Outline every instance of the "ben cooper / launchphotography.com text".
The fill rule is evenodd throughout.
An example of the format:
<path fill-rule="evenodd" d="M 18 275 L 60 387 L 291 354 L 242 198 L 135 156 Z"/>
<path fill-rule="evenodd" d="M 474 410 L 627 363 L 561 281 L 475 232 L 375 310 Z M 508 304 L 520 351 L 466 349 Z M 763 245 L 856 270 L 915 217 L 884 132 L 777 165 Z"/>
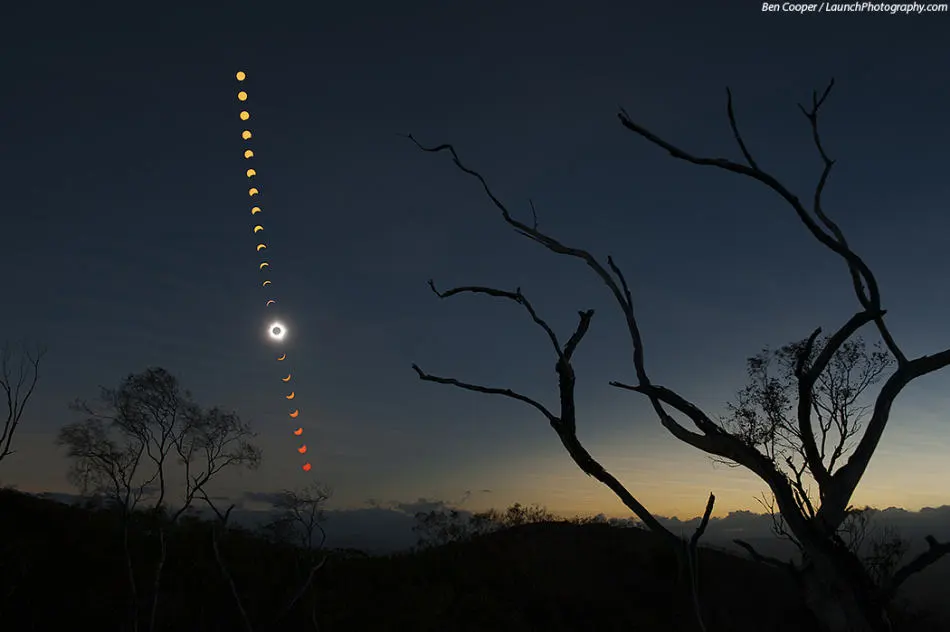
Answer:
<path fill-rule="evenodd" d="M 900 13 L 904 14 L 943 13 L 948 11 L 948 3 L 931 4 L 911 3 L 886 3 L 864 2 L 840 3 L 825 2 L 815 3 L 794 3 L 790 2 L 776 3 L 764 2 L 762 6 L 762 12 L 820 13 L 887 13 L 892 15 Z"/>

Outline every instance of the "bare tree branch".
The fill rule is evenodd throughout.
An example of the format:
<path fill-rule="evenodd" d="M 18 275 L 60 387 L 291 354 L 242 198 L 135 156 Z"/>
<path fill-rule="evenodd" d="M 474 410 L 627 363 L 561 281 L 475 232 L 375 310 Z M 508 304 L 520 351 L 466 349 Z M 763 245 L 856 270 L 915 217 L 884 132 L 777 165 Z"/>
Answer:
<path fill-rule="evenodd" d="M 13 437 L 20 422 L 26 406 L 34 392 L 39 376 L 38 366 L 46 352 L 44 348 L 37 346 L 35 350 L 29 350 L 24 343 L 19 351 L 19 357 L 15 376 L 11 363 L 14 353 L 12 346 L 8 342 L 0 351 L 0 387 L 6 398 L 7 415 L 0 433 L 0 462 L 6 457 L 15 453 L 11 448 Z"/>
<path fill-rule="evenodd" d="M 487 387 L 463 382 L 453 378 L 440 377 L 426 373 L 417 364 L 412 364 L 412 368 L 423 381 L 428 381 L 442 384 L 455 386 L 463 389 L 486 394 L 492 394 L 504 396 L 524 402 L 537 409 L 554 425 L 560 423 L 560 420 L 543 405 L 535 400 L 506 388 Z"/>
<path fill-rule="evenodd" d="M 793 563 L 789 562 L 784 562 L 773 557 L 761 554 L 752 547 L 752 545 L 745 541 L 740 539 L 734 539 L 733 542 L 748 552 L 755 561 L 787 571 L 794 575 L 797 573 L 797 569 Z"/>
<path fill-rule="evenodd" d="M 885 598 L 889 599 L 895 594 L 900 586 L 910 577 L 915 574 L 920 572 L 937 561 L 945 555 L 950 554 L 950 542 L 939 543 L 933 536 L 929 535 L 925 538 L 928 544 L 928 550 L 922 553 L 905 565 L 896 571 L 888 584 L 884 589 Z"/>
<path fill-rule="evenodd" d="M 542 413 L 558 435 L 563 445 L 577 465 L 587 474 L 597 479 L 613 491 L 649 528 L 673 543 L 679 542 L 677 537 L 659 523 L 656 519 L 624 486 L 595 460 L 577 439 L 576 432 L 575 378 L 571 360 L 573 353 L 589 328 L 593 310 L 579 312 L 580 320 L 566 347 L 562 348 L 557 337 L 546 321 L 540 318 L 520 290 L 514 293 L 480 286 L 466 286 L 442 292 L 438 291 L 430 280 L 430 286 L 437 295 L 443 298 L 466 292 L 478 293 L 512 300 L 522 305 L 531 316 L 535 323 L 546 333 L 554 348 L 558 359 L 555 367 L 559 379 L 560 415 L 556 415 L 543 405 L 533 399 L 509 389 L 482 386 L 460 381 L 454 378 L 441 377 L 428 374 L 415 364 L 411 365 L 421 380 L 450 385 L 475 392 L 505 396 L 528 404 Z"/>

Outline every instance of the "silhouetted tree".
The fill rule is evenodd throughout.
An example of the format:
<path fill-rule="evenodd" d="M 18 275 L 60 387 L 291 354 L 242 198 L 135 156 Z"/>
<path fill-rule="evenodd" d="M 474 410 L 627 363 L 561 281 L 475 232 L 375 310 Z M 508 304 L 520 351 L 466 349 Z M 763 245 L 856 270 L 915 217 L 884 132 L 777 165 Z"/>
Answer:
<path fill-rule="evenodd" d="M 314 577 L 327 561 L 327 555 L 316 553 L 322 550 L 326 540 L 326 533 L 321 524 L 326 520 L 324 506 L 332 494 L 329 486 L 313 483 L 300 490 L 283 490 L 274 505 L 278 512 L 277 518 L 264 528 L 271 540 L 293 543 L 303 549 L 303 556 L 309 567 L 304 578 L 295 589 L 268 629 L 276 629 L 314 585 Z M 240 592 L 221 551 L 219 543 L 220 533 L 227 531 L 229 516 L 235 505 L 230 505 L 224 512 L 220 511 L 209 496 L 201 491 L 202 497 L 218 518 L 217 524 L 212 531 L 212 547 L 215 559 L 229 587 L 243 625 L 245 632 L 253 632 L 258 628 L 253 623 L 246 609 Z M 310 623 L 316 631 L 320 629 L 316 615 L 316 602 L 314 599 L 310 614 Z"/>
<path fill-rule="evenodd" d="M 457 509 L 439 509 L 426 512 L 417 512 L 414 517 L 413 531 L 418 535 L 417 548 L 429 548 L 446 544 L 451 542 L 467 540 L 478 533 L 474 529 L 488 531 L 496 526 L 488 521 L 478 521 L 474 523 L 469 519 L 475 516 L 466 516 Z"/>
<path fill-rule="evenodd" d="M 428 548 L 452 542 L 463 541 L 498 530 L 528 524 L 561 521 L 560 517 L 539 505 L 524 505 L 516 502 L 502 512 L 493 508 L 486 511 L 467 514 L 455 508 L 448 508 L 416 513 L 413 531 L 419 535 L 417 546 L 421 548 Z"/>
<path fill-rule="evenodd" d="M 6 401 L 6 417 L 0 435 L 0 461 L 15 452 L 11 447 L 13 437 L 20 422 L 25 408 L 35 389 L 39 375 L 39 365 L 46 352 L 44 348 L 37 346 L 31 350 L 24 342 L 18 350 L 6 342 L 0 351 L 0 388 L 4 393 Z"/>
<path fill-rule="evenodd" d="M 735 117 L 731 92 L 727 89 L 727 111 L 730 127 L 745 162 L 696 156 L 677 147 L 637 123 L 622 109 L 617 115 L 623 127 L 687 163 L 718 168 L 760 182 L 785 200 L 811 234 L 846 264 L 860 309 L 831 335 L 819 343 L 820 327 L 793 351 L 796 405 L 794 418 L 808 472 L 817 485 L 820 504 L 813 515 L 801 507 L 802 498 L 774 454 L 761 450 L 758 434 L 751 438 L 730 432 L 701 409 L 674 390 L 651 382 L 646 369 L 644 347 L 631 293 L 625 277 L 610 256 L 604 264 L 587 251 L 569 246 L 539 230 L 533 204 L 531 224 L 515 219 L 481 174 L 463 165 L 453 145 L 424 146 L 408 136 L 422 151 L 450 154 L 457 168 L 475 178 L 507 224 L 520 234 L 557 254 L 581 260 L 604 282 L 620 308 L 631 342 L 636 385 L 613 381 L 614 386 L 647 396 L 662 425 L 676 438 L 708 454 L 744 466 L 766 483 L 789 530 L 801 545 L 805 561 L 800 578 L 810 607 L 826 628 L 831 631 L 882 632 L 890 628 L 885 606 L 905 579 L 950 551 L 950 545 L 928 537 L 929 550 L 894 572 L 885 586 L 878 586 L 855 553 L 838 537 L 838 530 L 849 514 L 850 500 L 886 427 L 892 404 L 906 385 L 917 378 L 950 365 L 950 349 L 911 359 L 904 354 L 886 325 L 877 280 L 865 262 L 851 247 L 839 226 L 827 216 L 822 206 L 822 194 L 834 164 L 824 148 L 818 129 L 818 114 L 834 85 L 833 80 L 822 94 L 814 93 L 810 109 L 800 106 L 807 119 L 823 167 L 809 208 L 773 175 L 759 167 L 741 136 Z M 815 435 L 815 398 L 821 387 L 819 380 L 839 353 L 860 328 L 872 323 L 898 366 L 881 387 L 868 422 L 847 461 L 833 473 L 822 459 L 822 450 Z M 559 437 L 578 467 L 610 488 L 646 526 L 675 545 L 678 541 L 630 492 L 586 451 L 576 437 L 576 410 L 572 356 L 590 326 L 593 310 L 581 311 L 578 325 L 564 346 L 519 289 L 513 292 L 480 286 L 463 286 L 439 292 L 431 280 L 430 287 L 441 299 L 471 292 L 517 302 L 544 332 L 556 352 L 560 408 L 559 415 L 533 399 L 506 388 L 487 387 L 429 374 L 413 364 L 420 379 L 519 400 L 541 411 Z M 696 428 L 692 431 L 674 417 L 677 413 Z"/>
<path fill-rule="evenodd" d="M 309 551 L 321 548 L 326 539 L 326 533 L 321 525 L 326 521 L 325 506 L 332 495 L 332 491 L 328 486 L 317 483 L 311 483 L 299 491 L 293 490 L 283 490 L 274 502 L 274 507 L 277 511 L 277 517 L 264 528 L 278 540 L 291 542 Z"/>
<path fill-rule="evenodd" d="M 804 339 L 775 350 L 765 349 L 746 361 L 750 381 L 727 406 L 729 414 L 719 419 L 723 428 L 768 456 L 790 481 L 798 511 L 813 520 L 822 502 L 812 491 L 816 483 L 808 467 L 808 456 L 799 427 L 795 406 L 798 386 L 796 366 L 809 340 Z M 882 343 L 878 342 L 869 349 L 860 335 L 845 341 L 833 354 L 824 370 L 815 380 L 811 396 L 814 434 L 820 461 L 832 475 L 841 467 L 844 458 L 851 454 L 871 406 L 864 396 L 869 387 L 879 382 L 884 372 L 895 363 Z M 907 551 L 908 545 L 893 528 L 873 529 L 871 524 L 872 508 L 857 509 L 848 507 L 845 518 L 837 528 L 836 535 L 862 562 L 879 588 L 892 580 L 896 566 Z M 790 541 L 802 552 L 802 545 L 788 528 L 777 507 L 774 495 L 762 497 L 761 502 L 772 517 L 772 529 L 775 534 Z M 825 335 L 813 345 L 805 364 L 814 365 L 820 349 L 827 347 L 830 339 Z M 712 456 L 714 461 L 735 467 L 738 463 Z M 748 550 L 748 544 L 742 541 L 736 542 Z"/>
<path fill-rule="evenodd" d="M 101 388 L 99 400 L 93 404 L 77 399 L 69 408 L 86 416 L 83 420 L 68 424 L 60 430 L 56 443 L 66 447 L 70 461 L 69 478 L 83 493 L 103 496 L 122 516 L 123 545 L 131 594 L 131 623 L 138 630 L 141 592 L 135 576 L 129 543 L 130 527 L 136 508 L 145 504 L 147 523 L 158 536 L 159 554 L 153 576 L 147 629 L 154 630 L 163 568 L 166 558 L 166 529 L 192 508 L 196 498 L 202 498 L 210 481 L 224 469 L 235 467 L 255 468 L 260 464 L 261 450 L 250 442 L 253 437 L 250 427 L 235 414 L 216 408 L 205 410 L 193 402 L 190 392 L 181 390 L 177 378 L 161 368 L 150 368 L 141 373 L 129 375 L 117 389 Z"/>

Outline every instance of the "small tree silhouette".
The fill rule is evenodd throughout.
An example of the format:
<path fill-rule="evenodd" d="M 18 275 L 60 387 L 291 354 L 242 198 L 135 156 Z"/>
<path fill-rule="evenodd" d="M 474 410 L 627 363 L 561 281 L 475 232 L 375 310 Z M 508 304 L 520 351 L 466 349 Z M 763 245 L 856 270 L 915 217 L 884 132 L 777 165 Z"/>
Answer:
<path fill-rule="evenodd" d="M 235 414 L 216 408 L 205 410 L 192 401 L 191 393 L 180 388 L 177 378 L 162 368 L 150 368 L 141 373 L 129 375 L 116 390 L 102 387 L 98 401 L 92 404 L 77 399 L 70 408 L 86 416 L 83 420 L 65 425 L 59 432 L 57 444 L 65 447 L 71 463 L 68 476 L 83 494 L 101 496 L 120 513 L 123 545 L 131 594 L 130 620 L 134 630 L 139 629 L 142 594 L 134 573 L 129 538 L 135 510 L 144 504 L 145 513 L 139 517 L 159 539 L 159 554 L 152 578 L 151 601 L 148 611 L 147 630 L 154 630 L 163 568 L 166 558 L 166 530 L 191 508 L 195 500 L 206 497 L 205 488 L 220 471 L 234 467 L 256 468 L 260 464 L 261 450 L 250 442 L 254 436 L 249 427 Z M 173 472 L 183 479 L 176 506 L 169 505 Z"/>
<path fill-rule="evenodd" d="M 817 485 L 821 504 L 812 514 L 802 508 L 800 493 L 772 454 L 761 450 L 762 435 L 733 434 L 678 392 L 650 381 L 646 368 L 643 343 L 632 296 L 626 278 L 610 256 L 604 264 L 587 251 L 569 246 L 539 230 L 533 203 L 531 224 L 515 219 L 481 174 L 464 165 L 452 144 L 425 146 L 408 136 L 423 152 L 448 153 L 458 169 L 476 179 L 505 222 L 521 235 L 556 254 L 581 260 L 601 279 L 621 309 L 631 343 L 636 385 L 613 381 L 611 385 L 647 396 L 662 425 L 676 438 L 707 454 L 745 467 L 766 483 L 787 527 L 801 545 L 806 562 L 799 577 L 810 607 L 825 627 L 834 632 L 884 632 L 890 629 L 886 606 L 903 580 L 950 552 L 950 545 L 928 537 L 929 550 L 894 572 L 886 586 L 878 586 L 855 553 L 838 537 L 838 529 L 849 515 L 850 500 L 886 428 L 893 402 L 909 382 L 950 365 L 950 349 L 910 359 L 901 350 L 885 323 L 878 284 L 868 265 L 851 247 L 839 226 L 827 216 L 822 206 L 822 194 L 834 165 L 823 146 L 818 125 L 819 112 L 834 85 L 833 80 L 820 95 L 814 91 L 811 108 L 799 107 L 810 124 L 812 138 L 823 165 L 809 209 L 773 175 L 759 167 L 741 136 L 734 112 L 731 91 L 727 90 L 727 117 L 744 163 L 722 158 L 699 157 L 683 150 L 635 122 L 622 108 L 617 115 L 623 127 L 685 162 L 725 170 L 762 183 L 786 201 L 813 237 L 841 259 L 847 268 L 860 309 L 819 345 L 820 327 L 793 351 L 796 406 L 794 419 L 806 468 Z M 873 324 L 897 366 L 878 392 L 869 421 L 846 462 L 834 472 L 824 463 L 814 430 L 816 393 L 821 391 L 820 379 L 844 345 L 865 325 Z M 479 294 L 509 300 L 520 305 L 544 332 L 555 350 L 560 410 L 557 415 L 536 400 L 506 388 L 488 387 L 427 373 L 414 364 L 413 368 L 422 380 L 515 399 L 534 407 L 547 419 L 573 460 L 583 471 L 606 485 L 648 528 L 679 547 L 679 539 L 661 525 L 647 509 L 581 445 L 576 436 L 575 374 L 570 360 L 590 326 L 594 310 L 580 311 L 578 325 L 564 346 L 518 288 L 514 292 L 479 286 L 462 286 L 439 292 L 430 280 L 432 292 L 444 299 L 463 294 Z M 694 545 L 706 524 L 715 498 L 711 495 L 704 518 L 692 541 Z M 689 420 L 696 430 L 684 427 L 674 414 Z M 748 547 L 758 560 L 766 560 Z"/>
<path fill-rule="evenodd" d="M 300 490 L 283 490 L 274 505 L 278 512 L 276 519 L 264 526 L 264 531 L 274 540 L 292 543 L 302 549 L 309 569 L 304 579 L 296 589 L 271 623 L 264 629 L 276 629 L 313 585 L 316 574 L 326 563 L 328 557 L 324 554 L 316 555 L 322 550 L 326 540 L 326 533 L 322 526 L 326 518 L 324 508 L 332 493 L 329 486 L 313 483 Z M 219 544 L 219 531 L 227 532 L 229 516 L 236 505 L 230 505 L 223 513 L 207 494 L 201 491 L 202 498 L 217 516 L 217 523 L 212 530 L 212 547 L 215 559 L 227 583 L 240 617 L 245 632 L 253 632 L 257 629 L 247 612 L 236 583 L 221 552 Z M 311 624 L 316 631 L 320 629 L 316 616 L 316 603 L 313 604 L 310 616 Z"/>
<path fill-rule="evenodd" d="M 34 349 L 29 349 L 24 342 L 17 351 L 10 343 L 5 343 L 0 352 L 0 387 L 5 395 L 7 412 L 0 436 L 0 461 L 15 452 L 11 447 L 12 440 L 23 415 L 26 405 L 34 392 L 39 376 L 39 365 L 47 350 L 37 345 Z"/>
<path fill-rule="evenodd" d="M 524 505 L 516 502 L 504 511 L 493 509 L 466 515 L 454 508 L 439 509 L 415 514 L 416 523 L 412 530 L 419 535 L 417 548 L 429 548 L 453 542 L 463 541 L 498 530 L 528 524 L 561 521 L 560 517 L 539 505 Z"/>

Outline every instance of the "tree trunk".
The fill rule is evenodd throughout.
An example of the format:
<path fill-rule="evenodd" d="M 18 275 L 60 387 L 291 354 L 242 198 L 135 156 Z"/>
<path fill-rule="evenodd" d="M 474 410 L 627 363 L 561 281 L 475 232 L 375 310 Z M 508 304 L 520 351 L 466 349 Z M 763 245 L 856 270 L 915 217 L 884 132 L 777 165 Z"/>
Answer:
<path fill-rule="evenodd" d="M 892 632 L 891 626 L 885 610 L 873 593 L 873 585 L 865 572 L 861 569 L 862 578 L 853 577 L 854 569 L 848 569 L 847 560 L 839 560 L 826 556 L 813 556 L 801 573 L 802 586 L 806 605 L 821 623 L 827 632 Z"/>

